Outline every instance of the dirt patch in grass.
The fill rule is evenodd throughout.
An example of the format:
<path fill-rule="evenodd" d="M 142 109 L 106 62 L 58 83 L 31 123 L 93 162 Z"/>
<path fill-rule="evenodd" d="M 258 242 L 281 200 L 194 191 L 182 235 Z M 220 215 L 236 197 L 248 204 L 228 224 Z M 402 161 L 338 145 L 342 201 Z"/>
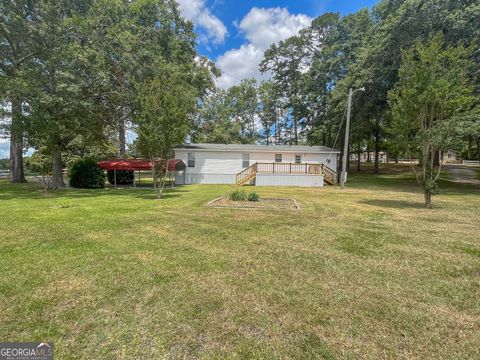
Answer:
<path fill-rule="evenodd" d="M 231 201 L 225 197 L 221 197 L 210 201 L 205 205 L 209 207 L 222 208 L 249 209 L 272 210 L 297 210 L 301 208 L 295 199 L 277 198 L 262 198 L 257 201 Z"/>

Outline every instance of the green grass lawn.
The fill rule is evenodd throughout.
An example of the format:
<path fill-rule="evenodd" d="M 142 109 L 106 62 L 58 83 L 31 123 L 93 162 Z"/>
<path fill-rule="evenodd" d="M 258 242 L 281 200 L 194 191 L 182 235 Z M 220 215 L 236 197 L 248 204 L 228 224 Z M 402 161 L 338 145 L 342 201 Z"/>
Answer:
<path fill-rule="evenodd" d="M 377 176 L 360 173 L 350 177 L 347 189 L 254 188 L 262 196 L 296 198 L 302 210 L 282 211 L 242 210 L 206 208 L 205 203 L 228 192 L 230 186 L 196 185 L 169 189 L 163 200 L 154 200 L 151 189 L 64 190 L 45 198 L 33 184 L 12 185 L 0 182 L 0 340 L 5 341 L 54 341 L 57 359 L 217 358 L 300 359 L 412 358 L 421 359 L 480 358 L 480 187 L 442 182 L 443 194 L 434 197 L 434 210 L 422 209 L 422 195 L 410 175 L 391 167 L 385 175 Z"/>

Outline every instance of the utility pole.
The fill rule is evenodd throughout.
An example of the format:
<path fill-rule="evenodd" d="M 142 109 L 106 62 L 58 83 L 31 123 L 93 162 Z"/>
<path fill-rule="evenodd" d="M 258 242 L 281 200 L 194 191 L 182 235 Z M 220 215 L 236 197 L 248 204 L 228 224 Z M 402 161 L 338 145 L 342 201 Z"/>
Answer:
<path fill-rule="evenodd" d="M 353 96 L 357 91 L 365 91 L 364 87 L 354 90 L 351 88 L 349 88 L 347 107 L 347 113 L 346 124 L 345 135 L 344 148 L 342 160 L 342 170 L 340 180 L 340 185 L 343 190 L 346 180 L 347 174 L 346 169 L 348 158 L 348 152 L 349 136 L 350 128 L 351 108 Z"/>

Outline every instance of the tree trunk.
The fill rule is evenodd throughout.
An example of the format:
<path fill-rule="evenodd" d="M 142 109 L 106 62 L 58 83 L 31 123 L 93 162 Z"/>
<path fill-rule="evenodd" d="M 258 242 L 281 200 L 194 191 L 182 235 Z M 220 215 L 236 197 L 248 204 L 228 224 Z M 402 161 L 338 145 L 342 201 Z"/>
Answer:
<path fill-rule="evenodd" d="M 424 196 L 425 208 L 431 209 L 432 207 L 432 195 L 430 191 L 428 190 L 424 190 Z"/>
<path fill-rule="evenodd" d="M 125 123 L 123 119 L 119 122 L 119 156 L 122 160 L 123 159 L 126 157 L 126 142 Z"/>
<path fill-rule="evenodd" d="M 24 175 L 23 152 L 23 135 L 22 112 L 22 101 L 17 98 L 11 99 L 11 119 L 10 142 L 10 181 L 13 183 L 22 183 L 27 182 Z"/>
<path fill-rule="evenodd" d="M 379 126 L 380 126 L 378 118 L 376 121 L 375 132 L 375 150 L 374 169 L 374 174 L 378 174 L 379 172 L 379 161 L 380 141 L 380 131 Z"/>
<path fill-rule="evenodd" d="M 295 119 L 293 120 L 294 130 L 294 144 L 297 145 L 298 145 L 298 130 L 297 119 Z"/>
<path fill-rule="evenodd" d="M 436 151 L 434 157 L 434 164 L 432 165 L 437 166 L 441 165 L 440 164 L 441 158 L 443 155 L 444 154 L 439 151 Z"/>
<path fill-rule="evenodd" d="M 480 136 L 477 140 L 477 158 L 480 163 Z"/>
<path fill-rule="evenodd" d="M 278 120 L 275 120 L 275 125 L 274 138 L 275 144 L 273 145 L 277 145 L 278 143 L 278 135 L 277 137 L 278 131 Z"/>
<path fill-rule="evenodd" d="M 65 184 L 63 179 L 63 175 L 62 171 L 63 171 L 62 157 L 60 149 L 56 149 L 52 151 L 52 188 L 55 189 L 60 189 L 65 187 Z"/>
<path fill-rule="evenodd" d="M 339 178 L 340 180 L 341 176 L 343 168 L 343 160 L 344 148 L 342 145 L 340 149 L 339 159 L 337 159 L 337 173 L 339 174 Z"/>
<path fill-rule="evenodd" d="M 360 150 L 357 154 L 357 172 L 360 172 L 361 170 L 361 154 Z"/>
<path fill-rule="evenodd" d="M 14 169 L 14 156 L 13 143 L 14 142 L 10 141 L 10 146 L 9 163 L 9 175 L 10 181 L 12 181 L 12 177 Z M 10 139 L 11 141 L 11 138 Z"/>

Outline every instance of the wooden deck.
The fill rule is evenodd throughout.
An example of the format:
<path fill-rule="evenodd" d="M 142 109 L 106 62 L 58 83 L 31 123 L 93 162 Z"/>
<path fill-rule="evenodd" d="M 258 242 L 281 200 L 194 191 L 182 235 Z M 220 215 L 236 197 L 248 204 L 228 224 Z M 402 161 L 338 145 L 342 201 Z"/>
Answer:
<path fill-rule="evenodd" d="M 323 175 L 325 183 L 333 185 L 337 182 L 337 173 L 326 165 L 322 164 L 300 163 L 275 163 L 277 162 L 270 163 L 258 162 L 253 164 L 236 175 L 236 181 L 237 185 L 244 185 L 249 183 L 256 178 L 257 173 L 282 174 L 295 174 L 299 175 L 303 174 L 308 175 Z"/>

